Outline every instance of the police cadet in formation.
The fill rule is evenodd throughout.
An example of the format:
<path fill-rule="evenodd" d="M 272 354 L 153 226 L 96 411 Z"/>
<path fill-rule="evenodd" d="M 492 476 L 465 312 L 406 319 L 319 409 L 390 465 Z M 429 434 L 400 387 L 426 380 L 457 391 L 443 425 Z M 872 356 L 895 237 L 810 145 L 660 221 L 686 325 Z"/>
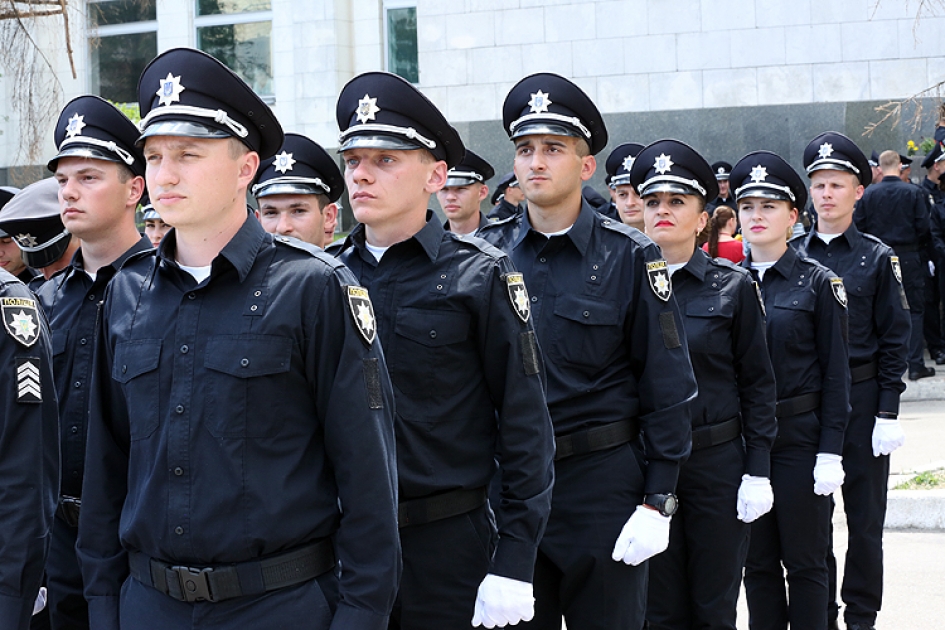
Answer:
<path fill-rule="evenodd" d="M 459 164 L 449 169 L 445 185 L 435 194 L 447 219 L 443 228 L 460 236 L 475 233 L 478 229 L 489 222 L 480 209 L 480 203 L 488 197 L 489 191 L 485 182 L 492 178 L 496 172 L 486 160 L 467 148 L 464 156 Z"/>
<path fill-rule="evenodd" d="M 919 187 L 903 182 L 899 177 L 900 157 L 895 151 L 884 151 L 880 156 L 880 166 L 884 176 L 882 180 L 865 191 L 857 206 L 854 216 L 856 227 L 861 231 L 875 236 L 894 249 L 899 261 L 900 275 L 910 311 L 911 335 L 907 360 L 909 380 L 915 380 L 935 375 L 935 369 L 924 364 L 923 322 L 925 278 L 928 274 L 927 261 L 923 261 L 924 251 L 930 239 L 930 213 L 926 195 Z"/>
<path fill-rule="evenodd" d="M 338 255 L 368 289 L 377 308 L 377 334 L 387 358 L 396 399 L 397 456 L 400 488 L 399 520 L 404 570 L 390 628 L 444 630 L 481 625 L 492 629 L 532 618 L 534 607 L 532 575 L 538 543 L 548 518 L 553 477 L 553 432 L 544 397 L 542 360 L 531 322 L 531 304 L 521 276 L 503 253 L 481 240 L 449 233 L 427 207 L 431 196 L 448 182 L 448 168 L 456 168 L 465 155 L 462 140 L 433 103 L 406 81 L 392 74 L 373 72 L 354 77 L 341 91 L 336 110 L 347 188 L 355 217 L 360 222 L 345 241 Z M 501 477 L 500 501 L 490 509 L 486 489 L 495 474 Z"/>
<path fill-rule="evenodd" d="M 807 190 L 799 175 L 782 158 L 770 152 L 760 151 L 747 154 L 734 166 L 731 176 L 744 234 L 752 249 L 742 265 L 749 269 L 760 286 L 766 312 L 766 336 L 777 387 L 778 435 L 771 453 L 771 482 L 775 498 L 773 510 L 752 524 L 745 578 L 751 630 L 783 630 L 788 627 L 809 630 L 825 630 L 828 587 L 826 560 L 830 531 L 830 496 L 843 482 L 842 452 L 844 431 L 848 421 L 850 377 L 846 336 L 846 296 L 843 281 L 820 263 L 798 255 L 787 243 L 799 209 L 807 204 Z"/>
<path fill-rule="evenodd" d="M 514 169 L 528 202 L 526 213 L 484 227 L 479 234 L 509 253 L 529 287 L 536 332 L 547 359 L 549 408 L 556 433 L 555 482 L 550 520 L 540 546 L 535 571 L 536 616 L 528 627 L 559 630 L 563 614 L 570 628 L 639 628 L 643 626 L 646 591 L 646 559 L 663 551 L 669 542 L 670 522 L 676 507 L 675 488 L 680 465 L 690 453 L 689 401 L 697 394 L 680 317 L 672 292 L 667 266 L 655 244 L 638 231 L 596 213 L 581 197 L 581 185 L 595 173 L 597 155 L 607 143 L 607 132 L 597 107 L 575 84 L 555 74 L 537 74 L 524 78 L 508 93 L 503 108 L 503 123 L 515 146 Z"/>
<path fill-rule="evenodd" d="M 60 211 L 64 228 L 82 241 L 68 266 L 53 276 L 36 291 L 52 331 L 54 372 L 60 412 L 62 465 L 60 505 L 56 515 L 47 567 L 50 619 L 53 630 L 89 628 L 88 606 L 83 595 L 83 583 L 75 548 L 77 536 L 86 449 L 88 407 L 97 316 L 109 282 L 129 256 L 152 248 L 149 240 L 139 234 L 135 222 L 135 210 L 145 187 L 143 155 L 134 146 L 139 132 L 133 123 L 115 107 L 99 97 L 87 95 L 72 100 L 63 108 L 54 131 L 58 153 L 47 165 L 59 186 Z"/>
<path fill-rule="evenodd" d="M 10 234 L 0 228 L 0 268 L 14 276 L 25 284 L 29 284 L 38 274 L 35 270 L 27 265 L 17 243 Z M 20 189 L 9 187 L 0 187 L 0 221 L 4 218 L 3 208 Z"/>
<path fill-rule="evenodd" d="M 692 453 L 680 470 L 677 491 L 680 506 L 671 523 L 669 548 L 650 560 L 646 618 L 650 630 L 735 629 L 737 602 L 749 540 L 749 523 L 770 511 L 774 499 L 770 481 L 770 452 L 777 433 L 775 415 L 776 387 L 766 344 L 764 314 L 759 292 L 749 272 L 722 258 L 713 259 L 695 244 L 707 221 L 706 200 L 717 197 L 717 183 L 709 164 L 690 146 L 675 140 L 660 140 L 640 151 L 631 174 L 632 185 L 639 189 L 645 210 L 646 234 L 656 242 L 668 264 L 674 295 L 680 309 L 699 396 L 691 403 Z"/>
<path fill-rule="evenodd" d="M 90 415 L 89 451 L 78 544 L 93 627 L 98 630 L 245 628 L 386 628 L 399 574 L 391 389 L 382 354 L 373 336 L 370 300 L 351 274 L 333 258 L 297 240 L 267 234 L 244 203 L 260 161 L 275 155 L 283 141 L 282 129 L 270 110 L 240 78 L 209 55 L 192 49 L 171 49 L 152 60 L 140 77 L 138 93 L 148 188 L 156 211 L 174 227 L 158 248 L 129 259 L 112 281 L 102 314 Z"/>
<path fill-rule="evenodd" d="M 913 161 L 910 157 L 902 154 L 898 154 L 900 160 L 899 175 L 900 180 L 906 183 L 911 183 L 911 169 Z M 882 163 L 881 168 L 882 170 Z"/>
<path fill-rule="evenodd" d="M 930 274 L 926 277 L 923 328 L 924 339 L 931 358 L 939 365 L 945 364 L 945 339 L 941 314 L 943 274 L 945 270 L 945 259 L 938 252 L 935 246 L 936 230 L 941 223 L 945 209 L 945 192 L 940 187 L 945 169 L 945 152 L 941 143 L 936 142 L 920 164 L 928 171 L 919 186 L 928 196 L 930 210 L 930 239 L 926 253 Z M 940 236 L 942 230 L 938 228 Z"/>
<path fill-rule="evenodd" d="M 874 149 L 868 159 L 868 163 L 870 167 L 872 175 L 871 183 L 878 183 L 883 177 L 882 171 L 879 165 L 879 155 Z"/>
<path fill-rule="evenodd" d="M 643 204 L 637 192 L 630 182 L 630 172 L 636 157 L 643 148 L 643 144 L 635 143 L 623 143 L 613 150 L 606 160 L 605 167 L 610 179 L 610 187 L 613 191 L 615 199 L 614 203 L 617 209 L 619 218 L 624 224 L 642 231 L 644 230 L 644 209 Z"/>
<path fill-rule="evenodd" d="M 845 480 L 842 488 L 848 535 L 842 594 L 846 607 L 844 615 L 848 628 L 855 630 L 872 630 L 882 599 L 883 573 L 882 533 L 885 516 L 890 453 L 903 444 L 904 435 L 898 419 L 900 395 L 906 389 L 901 376 L 905 372 L 910 325 L 899 277 L 899 263 L 894 251 L 874 236 L 861 233 L 853 223 L 854 206 L 872 180 L 867 158 L 849 138 L 832 131 L 817 136 L 805 149 L 804 160 L 810 179 L 811 196 L 818 213 L 818 225 L 803 238 L 792 241 L 800 253 L 827 265 L 843 278 L 848 304 L 851 392 L 850 396 L 851 412 L 844 438 L 842 451 Z M 829 584 L 828 623 L 837 628 L 836 563 L 831 550 L 828 556 Z"/>
<path fill-rule="evenodd" d="M 150 201 L 146 191 L 141 200 L 142 222 L 143 220 L 145 228 L 144 232 L 150 241 L 153 247 L 158 247 L 160 242 L 170 229 L 171 227 L 162 220 Z"/>
<path fill-rule="evenodd" d="M 725 205 L 736 210 L 736 202 L 730 184 L 730 176 L 732 169 L 732 165 L 724 161 L 718 161 L 710 165 L 717 181 L 717 186 L 719 191 L 717 196 L 706 204 L 706 210 L 710 217 L 718 206 Z"/>
<path fill-rule="evenodd" d="M 494 207 L 486 216 L 491 221 L 504 219 L 513 216 L 522 212 L 521 204 L 524 200 L 521 188 L 514 172 L 510 172 L 503 176 L 496 188 L 490 200 Z"/>
<path fill-rule="evenodd" d="M 18 192 L 0 214 L 0 229 L 10 234 L 21 251 L 24 262 L 31 268 L 37 269 L 42 275 L 30 281 L 30 288 L 35 291 L 43 281 L 52 277 L 55 273 L 68 266 L 81 242 L 63 226 L 58 198 L 59 184 L 52 176 L 30 185 Z"/>
<path fill-rule="evenodd" d="M 261 163 L 252 191 L 258 202 L 260 223 L 267 232 L 295 238 L 319 247 L 326 246 L 325 223 L 337 216 L 338 209 L 337 202 L 344 191 L 344 179 L 335 160 L 319 145 L 305 136 L 288 132 L 282 146 L 277 154 Z"/>
<path fill-rule="evenodd" d="M 4 499 L 0 504 L 0 519 L 5 529 L 0 541 L 0 627 L 11 630 L 26 630 L 30 625 L 43 575 L 59 493 L 59 432 L 57 398 L 53 382 L 50 333 L 44 316 L 33 295 L 22 282 L 4 269 L 0 269 L 0 315 L 3 325 L 0 337 L 0 475 Z"/>

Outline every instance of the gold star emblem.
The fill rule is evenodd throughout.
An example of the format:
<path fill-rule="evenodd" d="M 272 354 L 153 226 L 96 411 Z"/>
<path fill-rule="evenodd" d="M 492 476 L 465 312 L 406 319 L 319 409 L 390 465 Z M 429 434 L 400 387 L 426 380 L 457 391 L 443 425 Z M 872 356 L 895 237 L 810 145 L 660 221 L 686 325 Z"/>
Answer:
<path fill-rule="evenodd" d="M 27 247 L 36 247 L 38 243 L 37 244 L 37 239 L 28 233 L 23 234 L 17 234 L 15 238 L 18 243 L 22 246 Z"/>

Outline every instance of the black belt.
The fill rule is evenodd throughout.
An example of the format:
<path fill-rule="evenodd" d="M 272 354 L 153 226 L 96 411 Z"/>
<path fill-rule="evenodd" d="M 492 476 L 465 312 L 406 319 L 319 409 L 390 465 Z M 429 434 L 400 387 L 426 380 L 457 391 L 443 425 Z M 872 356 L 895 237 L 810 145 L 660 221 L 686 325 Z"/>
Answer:
<path fill-rule="evenodd" d="M 851 384 L 855 384 L 872 379 L 878 375 L 878 364 L 876 360 L 871 361 L 871 362 L 851 368 L 850 372 L 851 376 Z"/>
<path fill-rule="evenodd" d="M 467 513 L 485 504 L 487 500 L 487 491 L 486 487 L 471 489 L 458 489 L 427 497 L 401 501 L 398 506 L 398 522 L 400 528 L 425 524 L 436 521 Z"/>
<path fill-rule="evenodd" d="M 741 435 L 741 425 L 739 416 L 720 423 L 705 426 L 701 426 L 692 430 L 692 451 L 695 451 L 725 443 L 735 439 Z"/>
<path fill-rule="evenodd" d="M 231 564 L 197 568 L 170 564 L 150 557 L 140 552 L 129 553 L 130 574 L 137 580 L 177 600 L 187 602 L 204 601 L 217 602 L 243 596 L 258 595 L 310 580 L 334 568 L 335 558 L 331 540 L 327 538 L 294 550 L 264 559 Z"/>
<path fill-rule="evenodd" d="M 555 438 L 556 450 L 554 460 L 558 461 L 565 458 L 602 450 L 632 441 L 640 434 L 639 424 L 636 419 L 628 419 L 576 432 Z"/>
<path fill-rule="evenodd" d="M 776 417 L 780 418 L 789 417 L 816 410 L 820 407 L 821 397 L 819 392 L 815 392 L 777 401 Z"/>
<path fill-rule="evenodd" d="M 81 498 L 65 495 L 61 495 L 56 512 L 57 516 L 69 526 L 73 528 L 77 528 L 79 523 L 80 510 L 81 506 Z"/>

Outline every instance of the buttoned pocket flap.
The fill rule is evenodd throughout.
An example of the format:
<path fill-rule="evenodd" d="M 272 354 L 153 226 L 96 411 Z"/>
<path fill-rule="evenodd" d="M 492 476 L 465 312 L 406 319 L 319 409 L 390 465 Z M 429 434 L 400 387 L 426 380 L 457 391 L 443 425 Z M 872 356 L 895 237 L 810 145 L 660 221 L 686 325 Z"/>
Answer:
<path fill-rule="evenodd" d="M 116 346 L 113 367 L 113 379 L 121 383 L 126 383 L 136 377 L 156 369 L 159 364 L 162 340 L 158 339 L 143 339 L 119 342 Z"/>
<path fill-rule="evenodd" d="M 603 301 L 581 296 L 565 295 L 556 296 L 554 311 L 555 315 L 583 324 L 597 326 L 612 326 L 618 324 L 620 315 L 619 310 L 614 303 Z"/>
<path fill-rule="evenodd" d="M 469 313 L 454 311 L 437 311 L 413 308 L 404 308 L 397 313 L 395 327 L 395 332 L 399 335 L 420 344 L 430 347 L 437 347 L 462 342 L 468 338 L 471 320 Z"/>
<path fill-rule="evenodd" d="M 686 304 L 685 309 L 685 315 L 689 317 L 705 318 L 712 317 L 727 317 L 731 316 L 731 304 L 727 300 L 723 300 L 721 296 L 697 299 Z"/>
<path fill-rule="evenodd" d="M 266 335 L 221 335 L 209 337 L 204 364 L 206 368 L 240 378 L 248 378 L 288 372 L 291 364 L 292 340 L 285 337 Z"/>
<path fill-rule="evenodd" d="M 777 295 L 774 300 L 774 306 L 791 310 L 806 311 L 813 311 L 815 307 L 815 296 L 809 292 L 790 292 Z"/>

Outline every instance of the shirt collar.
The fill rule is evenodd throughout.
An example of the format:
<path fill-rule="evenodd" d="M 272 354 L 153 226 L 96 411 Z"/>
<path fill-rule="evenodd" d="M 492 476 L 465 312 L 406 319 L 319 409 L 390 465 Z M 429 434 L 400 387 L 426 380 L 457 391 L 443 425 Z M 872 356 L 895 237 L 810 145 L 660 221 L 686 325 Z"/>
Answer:
<path fill-rule="evenodd" d="M 699 280 L 700 282 L 704 280 L 707 271 L 709 256 L 700 248 L 696 248 L 691 258 L 681 269 L 686 271 Z"/>
<path fill-rule="evenodd" d="M 141 252 L 153 249 L 151 242 L 147 237 L 142 235 L 134 245 L 123 253 L 115 260 L 104 267 L 110 267 L 115 273 L 119 270 L 128 258 Z M 81 270 L 85 274 L 84 265 L 84 261 L 82 255 L 82 248 L 80 247 L 73 255 L 70 265 L 76 270 Z"/>
<path fill-rule="evenodd" d="M 598 216 L 597 212 L 582 196 L 582 202 L 578 217 L 565 236 L 571 240 L 582 256 L 586 254 L 589 245 L 594 224 Z M 527 209 L 523 214 L 523 228 L 512 247 L 517 247 L 529 232 L 541 233 L 531 227 Z M 605 222 L 613 220 L 605 218 Z"/>
<path fill-rule="evenodd" d="M 790 278 L 793 269 L 798 258 L 794 249 L 789 246 L 786 251 L 781 257 L 769 270 L 775 270 L 786 279 Z"/>
<path fill-rule="evenodd" d="M 243 224 L 237 232 L 223 248 L 217 258 L 221 256 L 229 262 L 237 272 L 240 282 L 244 281 L 254 264 L 258 253 L 266 239 L 272 237 L 262 227 L 258 220 L 253 216 L 248 214 Z M 172 229 L 162 240 L 157 251 L 158 258 L 165 262 L 172 262 L 177 265 L 175 258 L 176 246 L 176 230 Z"/>
<path fill-rule="evenodd" d="M 436 261 L 441 243 L 445 231 L 439 220 L 432 211 L 427 210 L 426 222 L 423 228 L 406 241 L 413 240 L 418 242 L 431 261 Z M 359 223 L 352 230 L 341 249 L 342 252 L 349 247 L 351 243 L 355 244 L 362 253 L 365 249 L 366 237 L 364 225 Z"/>

